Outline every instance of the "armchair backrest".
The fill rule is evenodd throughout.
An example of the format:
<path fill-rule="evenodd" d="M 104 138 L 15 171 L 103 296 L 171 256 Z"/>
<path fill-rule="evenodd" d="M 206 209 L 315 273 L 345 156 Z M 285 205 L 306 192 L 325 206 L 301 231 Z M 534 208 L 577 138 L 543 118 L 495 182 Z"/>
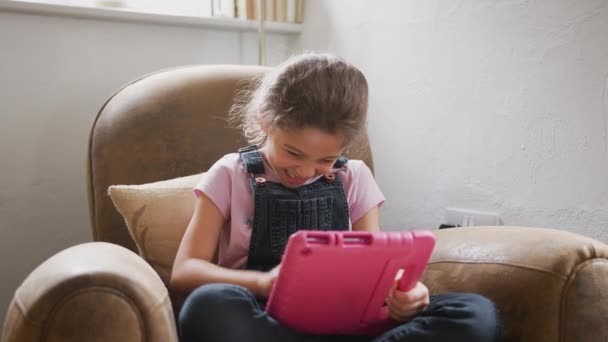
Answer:
<path fill-rule="evenodd" d="M 228 127 L 226 119 L 235 94 L 247 81 L 267 71 L 269 67 L 225 65 L 207 65 L 182 67 L 160 71 L 145 76 L 121 88 L 106 102 L 99 112 L 90 133 L 87 163 L 87 182 L 90 217 L 94 240 L 114 243 L 136 251 L 135 245 L 129 234 L 123 219 L 115 208 L 107 193 L 108 187 L 115 184 L 141 184 L 204 172 L 222 156 L 246 145 L 246 141 L 238 130 Z M 364 160 L 373 171 L 372 159 L 367 137 L 349 157 Z"/>

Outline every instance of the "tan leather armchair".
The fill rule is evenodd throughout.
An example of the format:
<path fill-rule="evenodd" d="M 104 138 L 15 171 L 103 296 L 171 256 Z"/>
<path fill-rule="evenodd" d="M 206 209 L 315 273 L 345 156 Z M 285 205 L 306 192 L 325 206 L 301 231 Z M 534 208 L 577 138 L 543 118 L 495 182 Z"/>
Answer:
<path fill-rule="evenodd" d="M 225 117 L 236 89 L 245 84 L 241 82 L 267 70 L 260 67 L 238 66 L 194 66 L 167 70 L 148 75 L 122 88 L 101 108 L 90 135 L 87 177 L 91 223 L 95 242 L 74 246 L 53 256 L 33 271 L 16 291 L 4 323 L 2 342 L 24 341 L 177 341 L 174 313 L 179 304 L 169 293 L 160 278 L 146 262 L 139 257 L 122 218 L 107 195 L 108 186 L 114 184 L 140 184 L 197 173 L 205 170 L 222 155 L 245 144 L 238 131 L 226 128 Z M 452 291 L 481 293 L 497 303 L 502 317 L 504 341 L 608 341 L 608 248 L 603 243 L 564 231 L 521 227 L 477 227 L 437 230 L 438 244 L 423 280 L 433 293 Z M 363 157 L 372 168 L 368 144 L 364 142 Z"/>

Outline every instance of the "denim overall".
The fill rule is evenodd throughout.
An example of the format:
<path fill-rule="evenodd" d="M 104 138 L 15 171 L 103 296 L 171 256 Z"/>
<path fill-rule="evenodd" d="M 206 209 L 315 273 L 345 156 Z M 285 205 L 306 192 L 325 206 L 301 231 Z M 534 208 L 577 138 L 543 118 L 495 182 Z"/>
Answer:
<path fill-rule="evenodd" d="M 448 341 L 491 342 L 498 341 L 500 334 L 500 321 L 494 304 L 486 298 L 476 294 L 460 293 L 435 294 L 430 296 L 430 305 L 422 312 L 411 320 L 395 327 L 378 336 L 315 336 L 302 334 L 282 324 L 264 311 L 265 299 L 255 298 L 251 292 L 242 286 L 225 283 L 212 283 L 201 286 L 191 293 L 181 309 L 178 323 L 181 342 L 221 341 L 226 342 L 260 341 L 277 342 L 293 341 L 300 342 L 330 342 L 334 341 L 363 342 L 409 342 Z M 349 226 L 348 206 L 340 178 L 336 175 L 329 174 L 307 185 L 292 189 L 256 176 L 265 173 L 262 158 L 255 145 L 238 150 L 248 173 L 252 174 L 251 185 L 253 191 L 255 211 L 247 269 L 266 271 L 279 264 L 289 235 L 300 229 L 333 230 L 347 230 Z M 348 161 L 341 156 L 333 167 L 340 168 Z"/>
<path fill-rule="evenodd" d="M 266 271 L 271 269 L 280 263 L 289 236 L 299 230 L 349 230 L 349 214 L 348 205 L 340 177 L 333 174 L 328 174 L 311 183 L 294 189 L 286 187 L 279 183 L 271 182 L 259 176 L 265 172 L 261 154 L 255 145 L 239 149 L 240 156 L 247 172 L 252 175 L 250 182 L 254 198 L 254 218 L 247 264 L 246 269 Z M 339 157 L 333 167 L 339 168 L 346 164 L 348 160 L 343 157 Z"/>

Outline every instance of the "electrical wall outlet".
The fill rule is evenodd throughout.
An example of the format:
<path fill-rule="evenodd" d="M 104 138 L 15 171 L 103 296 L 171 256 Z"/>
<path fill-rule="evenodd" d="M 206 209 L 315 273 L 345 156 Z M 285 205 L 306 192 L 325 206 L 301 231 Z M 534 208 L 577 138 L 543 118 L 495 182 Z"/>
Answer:
<path fill-rule="evenodd" d="M 495 213 L 466 209 L 455 208 L 446 208 L 445 216 L 442 225 L 459 226 L 491 226 L 502 225 L 502 221 L 499 215 Z"/>

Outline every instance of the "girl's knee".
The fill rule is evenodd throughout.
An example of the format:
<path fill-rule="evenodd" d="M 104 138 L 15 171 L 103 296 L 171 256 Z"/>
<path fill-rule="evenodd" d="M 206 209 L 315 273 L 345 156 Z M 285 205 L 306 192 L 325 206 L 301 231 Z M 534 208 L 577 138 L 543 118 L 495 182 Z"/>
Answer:
<path fill-rule="evenodd" d="M 466 296 L 468 302 L 470 303 L 471 307 L 478 311 L 482 311 L 486 312 L 495 311 L 495 306 L 493 302 L 487 298 L 481 295 L 472 293 L 470 294 L 463 294 L 463 296 Z"/>
<path fill-rule="evenodd" d="M 466 300 L 471 317 L 469 330 L 472 335 L 470 341 L 498 341 L 501 333 L 500 321 L 497 309 L 494 303 L 486 297 L 476 294 L 465 294 Z"/>
<path fill-rule="evenodd" d="M 235 298 L 246 297 L 250 294 L 246 289 L 240 286 L 232 284 L 220 283 L 213 283 L 200 286 L 191 293 L 187 300 L 207 300 L 212 302 L 232 299 Z"/>
<path fill-rule="evenodd" d="M 224 310 L 226 310 L 236 301 L 247 299 L 249 295 L 246 289 L 236 285 L 215 283 L 217 284 L 208 284 L 201 286 L 193 291 L 187 298 L 179 314 L 179 325 L 199 324 L 203 321 L 208 322 L 219 315 Z"/>

